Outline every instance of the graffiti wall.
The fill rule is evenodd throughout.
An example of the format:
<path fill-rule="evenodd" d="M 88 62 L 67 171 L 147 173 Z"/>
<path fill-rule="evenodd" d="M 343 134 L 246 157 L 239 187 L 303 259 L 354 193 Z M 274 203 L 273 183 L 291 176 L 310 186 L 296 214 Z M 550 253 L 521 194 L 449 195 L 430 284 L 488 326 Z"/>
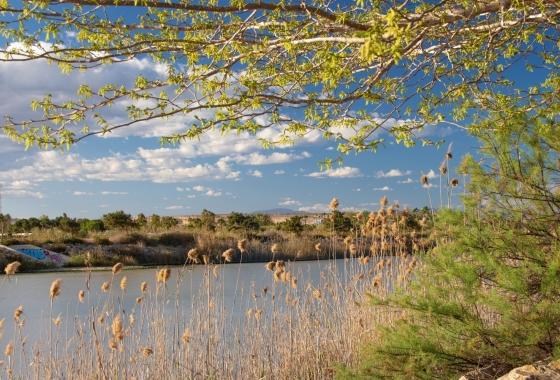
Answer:
<path fill-rule="evenodd" d="M 69 258 L 64 255 L 31 245 L 18 245 L 9 247 L 20 253 L 28 256 L 35 259 L 39 260 L 52 261 L 58 264 L 61 264 Z"/>
<path fill-rule="evenodd" d="M 17 251 L 21 253 L 25 254 L 39 260 L 43 260 L 44 259 L 49 258 L 53 261 L 60 263 L 62 262 L 62 258 L 60 254 L 56 253 L 51 253 L 50 251 L 42 249 L 18 249 Z"/>

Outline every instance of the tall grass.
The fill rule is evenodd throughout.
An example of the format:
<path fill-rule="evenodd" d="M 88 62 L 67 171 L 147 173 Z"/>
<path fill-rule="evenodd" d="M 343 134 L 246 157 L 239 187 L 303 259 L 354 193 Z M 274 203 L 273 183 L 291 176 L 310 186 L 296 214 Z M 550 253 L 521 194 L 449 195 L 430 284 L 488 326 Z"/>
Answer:
<path fill-rule="evenodd" d="M 343 243 L 333 238 L 321 251 L 315 249 L 316 241 L 283 241 L 278 243 L 253 241 L 241 246 L 246 252 L 235 251 L 239 261 L 251 260 L 252 251 L 266 251 L 272 261 L 263 269 L 264 283 L 244 283 L 241 263 L 233 302 L 227 295 L 224 279 L 225 263 L 221 253 L 233 245 L 226 239 L 222 244 L 210 235 L 196 240 L 198 250 L 191 252 L 190 258 L 204 258 L 204 280 L 199 284 L 193 283 L 191 260 L 181 267 L 162 268 L 146 279 L 132 309 L 124 306 L 131 297 L 127 292 L 126 272 L 114 268 L 112 280 L 103 286 L 103 290 L 90 288 L 89 273 L 85 274 L 86 288 L 71 290 L 76 292 L 76 309 L 71 305 L 66 316 L 54 316 L 49 309 L 45 314 L 41 336 L 34 342 L 25 341 L 25 326 L 20 317 L 5 321 L 2 332 L 13 330 L 13 335 L 0 340 L 11 347 L 0 366 L 0 378 L 43 379 L 154 379 L 328 379 L 333 377 L 339 365 L 356 365 L 358 346 L 377 340 L 374 327 L 378 323 L 389 324 L 401 315 L 363 306 L 371 295 L 382 297 L 391 292 L 395 282 L 406 284 L 417 261 L 410 255 L 411 233 L 405 226 L 390 227 L 404 217 L 393 205 L 389 210 L 384 206 L 367 220 L 361 219 L 358 224 L 363 231 L 347 238 Z M 313 280 L 307 272 L 295 271 L 292 261 L 304 250 L 310 251 L 315 258 L 336 257 L 338 252 L 347 259 L 316 261 L 321 275 Z M 87 308 L 87 314 L 77 313 L 78 306 Z M 51 305 L 59 301 L 51 292 Z M 193 290 L 184 294 L 185 285 Z"/>

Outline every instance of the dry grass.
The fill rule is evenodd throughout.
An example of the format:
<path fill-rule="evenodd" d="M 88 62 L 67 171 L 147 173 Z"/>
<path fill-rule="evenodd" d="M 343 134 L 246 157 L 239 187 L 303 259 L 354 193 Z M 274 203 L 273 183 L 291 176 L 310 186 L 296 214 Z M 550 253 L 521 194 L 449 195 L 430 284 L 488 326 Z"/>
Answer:
<path fill-rule="evenodd" d="M 9 338 L 10 352 L 0 366 L 0 378 L 12 376 L 19 379 L 111 379 L 115 378 L 154 379 L 328 379 L 333 377 L 337 364 L 356 365 L 358 346 L 376 340 L 375 327 L 377 323 L 390 324 L 401 316 L 400 312 L 391 313 L 364 306 L 370 293 L 382 297 L 391 292 L 395 282 L 406 284 L 417 262 L 409 255 L 411 243 L 420 244 L 417 237 L 400 228 L 399 219 L 403 217 L 394 211 L 378 213 L 369 219 L 360 221 L 363 233 L 345 241 L 333 239 L 321 242 L 320 249 L 316 249 L 317 239 L 290 239 L 262 242 L 256 241 L 238 242 L 243 251 L 242 261 L 253 261 L 259 251 L 259 260 L 275 262 L 261 268 L 266 275 L 266 285 L 240 283 L 242 264 L 226 264 L 240 266 L 233 304 L 225 295 L 224 271 L 226 258 L 241 259 L 241 252 L 236 248 L 234 253 L 227 250 L 239 246 L 237 241 L 212 234 L 196 236 L 196 250 L 190 250 L 191 260 L 204 258 L 206 272 L 202 283 L 194 286 L 194 294 L 181 294 L 181 284 L 189 280 L 191 267 L 164 268 L 145 279 L 141 286 L 142 296 L 137 298 L 126 293 L 127 281 L 119 264 L 113 266 L 112 281 L 103 285 L 103 291 L 87 289 L 80 290 L 74 302 L 88 307 L 89 313 L 62 318 L 52 316 L 52 304 L 61 300 L 55 299 L 63 289 L 58 281 L 51 290 L 51 309 L 45 322 L 46 332 L 35 342 L 27 342 L 24 322 L 18 318 L 4 323 L 3 330 L 13 329 L 13 335 Z M 341 256 L 346 260 L 317 261 L 317 265 L 323 268 L 317 279 L 310 279 L 308 273 L 296 272 L 291 262 L 297 258 L 321 258 Z M 135 301 L 130 309 L 123 308 L 128 296 Z M 188 302 L 192 306 L 187 313 L 182 302 Z"/>

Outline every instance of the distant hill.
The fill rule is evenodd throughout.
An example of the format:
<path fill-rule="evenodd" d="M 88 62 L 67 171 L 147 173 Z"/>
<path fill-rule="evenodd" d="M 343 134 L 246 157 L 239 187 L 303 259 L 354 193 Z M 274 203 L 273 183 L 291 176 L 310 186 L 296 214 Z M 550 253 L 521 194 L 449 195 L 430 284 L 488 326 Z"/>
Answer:
<path fill-rule="evenodd" d="M 307 214 L 307 212 L 303 211 L 295 211 L 290 209 L 282 208 L 274 208 L 276 209 L 265 210 L 252 212 L 252 214 L 259 214 L 257 213 L 266 214 Z"/>

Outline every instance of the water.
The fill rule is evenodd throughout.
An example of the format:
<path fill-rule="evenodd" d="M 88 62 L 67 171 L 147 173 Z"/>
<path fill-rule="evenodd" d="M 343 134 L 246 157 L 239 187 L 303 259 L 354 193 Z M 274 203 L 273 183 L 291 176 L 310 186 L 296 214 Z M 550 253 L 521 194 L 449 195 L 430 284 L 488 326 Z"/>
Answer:
<path fill-rule="evenodd" d="M 153 290 L 156 285 L 157 268 L 125 270 L 114 276 L 111 271 L 96 271 L 89 273 L 82 271 L 72 271 L 18 274 L 18 276 L 2 277 L 3 284 L 0 290 L 0 320 L 5 319 L 4 330 L 6 337 L 10 336 L 16 308 L 23 305 L 24 335 L 29 335 L 29 341 L 33 342 L 45 334 L 47 321 L 60 317 L 62 321 L 69 321 L 76 317 L 83 321 L 94 310 L 98 316 L 108 295 L 101 290 L 102 283 L 113 280 L 112 291 L 114 308 L 122 310 L 126 314 L 133 313 L 137 297 L 142 297 L 141 284 L 146 281 Z M 272 272 L 265 270 L 264 263 L 248 263 L 221 265 L 218 270 L 219 281 L 214 278 L 212 270 L 202 265 L 190 267 L 172 267 L 172 275 L 167 283 L 169 301 L 166 307 L 166 312 L 173 313 L 175 294 L 179 294 L 179 302 L 182 315 L 189 316 L 196 301 L 205 291 L 205 280 L 208 275 L 214 285 L 219 283 L 220 298 L 224 304 L 220 306 L 229 312 L 230 323 L 235 324 L 239 316 L 246 314 L 250 293 L 262 295 L 262 288 L 268 287 L 270 295 L 282 296 L 283 287 L 275 286 Z M 333 261 L 290 262 L 286 269 L 297 276 L 301 287 L 308 286 L 318 286 L 321 280 L 321 274 L 331 274 L 333 278 L 343 279 L 348 276 L 354 261 L 334 260 Z M 50 286 L 57 278 L 62 280 L 60 296 L 53 300 L 51 314 Z M 119 285 L 123 275 L 127 277 L 126 293 L 122 292 Z M 86 291 L 86 299 L 82 304 L 78 300 L 78 294 L 80 290 Z M 184 270 L 182 280 L 178 283 L 180 270 Z"/>

